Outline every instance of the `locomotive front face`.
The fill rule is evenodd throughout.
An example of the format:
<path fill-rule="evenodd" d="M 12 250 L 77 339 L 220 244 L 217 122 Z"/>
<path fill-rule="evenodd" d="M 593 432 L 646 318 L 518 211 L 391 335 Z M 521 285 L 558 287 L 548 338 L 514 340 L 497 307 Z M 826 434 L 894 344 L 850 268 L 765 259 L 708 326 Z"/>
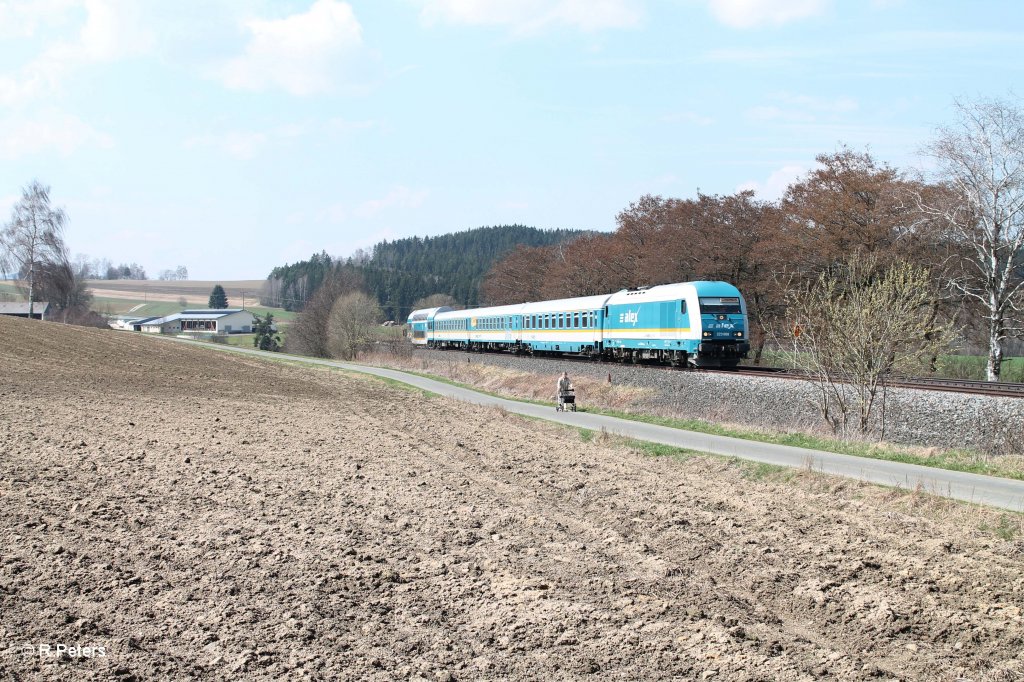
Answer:
<path fill-rule="evenodd" d="M 701 342 L 698 349 L 698 364 L 706 366 L 735 366 L 749 351 L 745 316 L 739 296 L 700 296 L 699 302 L 701 321 Z"/>

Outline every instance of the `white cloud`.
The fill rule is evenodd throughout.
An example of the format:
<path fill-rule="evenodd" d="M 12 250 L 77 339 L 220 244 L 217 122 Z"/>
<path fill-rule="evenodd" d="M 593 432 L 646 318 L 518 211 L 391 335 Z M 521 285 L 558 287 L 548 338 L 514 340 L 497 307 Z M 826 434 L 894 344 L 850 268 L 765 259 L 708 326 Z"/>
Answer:
<path fill-rule="evenodd" d="M 2 0 L 0 4 L 0 38 L 30 38 L 36 36 L 42 29 L 59 25 L 67 20 L 67 10 L 79 4 L 79 0 Z"/>
<path fill-rule="evenodd" d="M 424 189 L 414 189 L 404 186 L 398 186 L 391 190 L 382 198 L 366 200 L 353 207 L 343 202 L 333 203 L 310 214 L 303 212 L 298 212 L 291 215 L 287 219 L 290 224 L 300 224 L 309 220 L 319 223 L 338 224 L 346 222 L 351 218 L 370 219 L 389 209 L 411 209 L 420 207 L 429 195 L 429 191 Z"/>
<path fill-rule="evenodd" d="M 108 62 L 148 52 L 154 42 L 153 33 L 141 23 L 137 4 L 128 0 L 91 0 L 69 1 L 49 0 L 42 5 L 54 13 L 49 18 L 54 22 L 64 19 L 80 7 L 85 10 L 86 18 L 75 39 L 53 42 L 15 75 L 0 73 L 0 104 L 14 105 L 57 91 L 62 83 L 85 65 Z M 21 18 L 14 30 L 26 35 L 32 35 L 43 18 L 30 13 L 19 13 L 16 5 L 0 10 L 0 20 L 4 19 L 4 11 Z"/>
<path fill-rule="evenodd" d="M 375 128 L 381 125 L 376 121 L 348 121 L 337 117 L 321 123 L 287 123 L 262 131 L 252 131 L 238 130 L 199 134 L 186 138 L 183 145 L 187 148 L 205 148 L 218 150 L 240 160 L 250 160 L 258 156 L 273 145 L 286 145 L 308 136 L 316 136 L 321 139 L 324 135 L 335 136 L 354 133 Z"/>
<path fill-rule="evenodd" d="M 381 122 L 376 120 L 350 120 L 337 117 L 328 120 L 325 128 L 327 133 L 333 135 L 346 135 L 354 132 L 373 129 L 381 127 Z"/>
<path fill-rule="evenodd" d="M 39 153 L 54 152 L 67 156 L 84 146 L 110 147 L 113 143 L 109 135 L 96 130 L 73 115 L 54 111 L 48 111 L 30 118 L 16 117 L 0 120 L 0 158 L 15 159 Z"/>
<path fill-rule="evenodd" d="M 189 148 L 209 148 L 216 149 L 237 159 L 245 161 L 253 159 L 260 153 L 267 143 L 269 138 L 268 134 L 260 132 L 233 131 L 220 134 L 211 134 L 194 136 L 185 140 L 185 146 Z"/>
<path fill-rule="evenodd" d="M 350 5 L 336 0 L 317 0 L 307 12 L 277 20 L 253 19 L 246 22 L 245 27 L 252 36 L 243 55 L 229 61 L 218 70 L 217 74 L 227 88 L 260 91 L 277 87 L 293 95 L 307 95 L 331 90 L 334 82 L 334 73 L 340 58 L 362 46 L 362 29 Z"/>
<path fill-rule="evenodd" d="M 715 123 L 715 119 L 690 111 L 682 111 L 668 114 L 661 117 L 661 121 L 667 123 L 679 123 L 704 127 Z"/>
<path fill-rule="evenodd" d="M 422 189 L 413 189 L 403 186 L 398 186 L 390 191 L 386 196 L 380 199 L 374 199 L 368 200 L 359 205 L 353 212 L 358 218 L 370 218 L 388 208 L 416 208 L 422 205 L 430 192 Z"/>
<path fill-rule="evenodd" d="M 760 200 L 776 200 L 782 197 L 790 185 L 807 172 L 807 167 L 795 164 L 790 164 L 773 171 L 765 181 L 748 181 L 737 186 L 736 191 L 753 190 Z"/>
<path fill-rule="evenodd" d="M 767 25 L 778 26 L 820 14 L 825 10 L 828 0 L 708 0 L 709 8 L 713 16 L 722 23 L 733 28 L 753 28 Z"/>
<path fill-rule="evenodd" d="M 533 34 L 552 26 L 569 26 L 585 31 L 632 27 L 638 25 L 644 17 L 640 0 L 421 0 L 421 18 L 426 24 L 443 23 L 509 27 L 514 34 Z"/>
<path fill-rule="evenodd" d="M 781 93 L 773 96 L 772 99 L 780 104 L 761 105 L 753 107 L 746 112 L 747 119 L 760 122 L 809 123 L 817 121 L 823 117 L 834 118 L 842 114 L 853 112 L 858 109 L 858 102 L 850 97 L 839 97 L 831 98 Z"/>

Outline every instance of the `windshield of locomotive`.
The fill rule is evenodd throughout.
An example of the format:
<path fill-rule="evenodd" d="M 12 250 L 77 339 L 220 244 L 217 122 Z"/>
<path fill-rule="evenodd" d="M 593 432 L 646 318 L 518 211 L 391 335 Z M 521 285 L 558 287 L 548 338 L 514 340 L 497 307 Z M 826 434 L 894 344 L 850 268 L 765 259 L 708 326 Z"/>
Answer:
<path fill-rule="evenodd" d="M 740 301 L 738 297 L 699 297 L 700 310 L 702 314 L 741 314 Z"/>

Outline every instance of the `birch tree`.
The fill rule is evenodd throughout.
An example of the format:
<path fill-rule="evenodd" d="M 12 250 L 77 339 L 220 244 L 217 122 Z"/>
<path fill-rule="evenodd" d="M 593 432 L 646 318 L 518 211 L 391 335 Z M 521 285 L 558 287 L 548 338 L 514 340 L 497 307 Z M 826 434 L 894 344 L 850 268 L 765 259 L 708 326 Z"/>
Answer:
<path fill-rule="evenodd" d="M 958 275 L 950 284 L 981 305 L 986 323 L 988 353 L 986 374 L 989 381 L 999 381 L 1003 356 L 1003 344 L 1011 331 L 1015 314 L 1021 313 L 1024 294 L 1024 280 L 1017 269 L 1024 254 L 1024 114 L 1015 103 L 992 98 L 973 102 L 955 102 L 958 120 L 955 125 L 939 129 L 937 136 L 923 151 L 938 164 L 938 178 L 949 191 L 950 200 L 942 202 L 919 201 L 924 211 L 945 221 L 951 240 L 957 244 L 962 255 Z"/>
<path fill-rule="evenodd" d="M 13 208 L 11 220 L 0 233 L 0 244 L 4 261 L 16 267 L 20 276 L 27 281 L 30 319 L 34 311 L 34 303 L 36 292 L 36 280 L 44 266 L 58 263 L 65 252 L 63 234 L 67 218 L 63 209 L 52 208 L 50 200 L 50 188 L 37 181 L 33 181 L 22 190 L 22 197 Z"/>

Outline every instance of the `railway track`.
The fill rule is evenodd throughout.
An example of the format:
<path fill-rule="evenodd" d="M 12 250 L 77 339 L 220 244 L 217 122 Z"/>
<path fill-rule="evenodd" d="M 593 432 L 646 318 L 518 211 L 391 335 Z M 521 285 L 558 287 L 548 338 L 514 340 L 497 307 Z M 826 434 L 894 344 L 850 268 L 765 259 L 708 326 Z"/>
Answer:
<path fill-rule="evenodd" d="M 886 385 L 890 387 L 947 392 L 952 392 L 999 397 L 1024 398 L 1024 383 L 996 382 L 942 378 L 897 376 L 887 381 Z M 736 376 L 770 376 L 774 378 L 798 380 L 811 380 L 810 376 L 797 370 L 760 366 L 741 366 L 732 370 L 709 369 L 689 370 L 705 373 L 715 373 Z M 590 358 L 566 355 L 557 358 L 562 361 L 592 364 L 596 362 Z M 509 354 L 497 351 L 474 351 L 470 353 L 462 353 L 468 357 L 486 355 L 509 357 Z M 638 365 L 648 369 L 668 371 L 681 371 L 677 368 L 652 364 Z M 607 363 L 618 366 L 623 363 Z"/>
<path fill-rule="evenodd" d="M 963 393 L 990 396 L 1024 398 L 1024 383 L 992 382 L 944 378 L 895 376 L 885 382 L 888 387 Z M 812 377 L 797 370 L 763 367 L 758 368 L 741 366 L 735 370 L 704 370 L 711 372 L 716 372 L 735 375 L 760 376 L 770 375 L 779 378 L 805 380 L 811 380 Z"/>

